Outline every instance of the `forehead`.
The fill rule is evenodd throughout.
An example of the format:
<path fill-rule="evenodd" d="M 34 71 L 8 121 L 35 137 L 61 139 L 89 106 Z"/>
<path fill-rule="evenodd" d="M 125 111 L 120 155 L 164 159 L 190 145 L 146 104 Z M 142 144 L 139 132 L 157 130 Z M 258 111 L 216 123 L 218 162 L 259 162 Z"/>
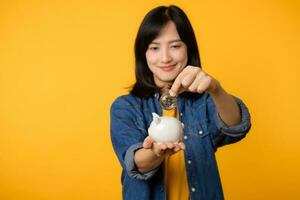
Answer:
<path fill-rule="evenodd" d="M 171 21 L 169 21 L 161 30 L 159 34 L 152 42 L 153 43 L 171 42 L 177 41 L 181 41 L 180 37 L 177 31 L 175 23 Z"/>

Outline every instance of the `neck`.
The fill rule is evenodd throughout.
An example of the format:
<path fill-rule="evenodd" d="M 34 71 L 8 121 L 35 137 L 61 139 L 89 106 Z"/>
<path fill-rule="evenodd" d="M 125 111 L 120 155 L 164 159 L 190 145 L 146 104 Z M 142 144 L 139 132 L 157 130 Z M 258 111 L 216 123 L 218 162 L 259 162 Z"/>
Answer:
<path fill-rule="evenodd" d="M 155 79 L 155 83 L 157 87 L 161 88 L 160 93 L 163 93 L 169 91 L 169 90 L 171 87 L 173 83 L 174 82 L 164 82 L 156 80 Z"/>

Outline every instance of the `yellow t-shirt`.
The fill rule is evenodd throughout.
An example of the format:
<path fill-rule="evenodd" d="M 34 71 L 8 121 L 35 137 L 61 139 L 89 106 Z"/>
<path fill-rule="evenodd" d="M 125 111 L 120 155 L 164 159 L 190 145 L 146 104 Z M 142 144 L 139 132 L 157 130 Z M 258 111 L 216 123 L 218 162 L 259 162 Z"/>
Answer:
<path fill-rule="evenodd" d="M 184 160 L 184 153 L 182 150 L 178 152 L 166 158 L 165 157 L 164 166 L 164 182 L 168 200 L 188 200 L 189 198 L 189 193 L 187 180 L 186 171 Z M 177 109 L 172 109 L 174 110 L 163 110 L 163 116 L 172 116 L 177 118 Z"/>

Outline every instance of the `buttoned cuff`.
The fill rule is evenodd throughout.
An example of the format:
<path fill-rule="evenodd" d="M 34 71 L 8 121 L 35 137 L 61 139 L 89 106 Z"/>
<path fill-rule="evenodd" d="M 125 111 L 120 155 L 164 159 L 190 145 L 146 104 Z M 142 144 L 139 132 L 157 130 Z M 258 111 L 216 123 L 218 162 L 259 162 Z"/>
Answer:
<path fill-rule="evenodd" d="M 148 180 L 149 179 L 158 171 L 158 167 L 155 169 L 145 173 L 141 173 L 138 171 L 134 161 L 134 157 L 135 151 L 136 151 L 141 148 L 142 148 L 142 143 L 138 143 L 129 147 L 125 155 L 124 161 L 127 173 L 132 178 L 144 180 Z"/>
<path fill-rule="evenodd" d="M 228 126 L 221 118 L 218 113 L 215 115 L 216 119 L 216 124 L 219 130 L 226 135 L 233 137 L 239 137 L 244 135 L 249 131 L 251 126 L 250 115 L 248 109 L 244 103 L 238 98 L 233 96 L 239 107 L 241 115 L 241 121 L 239 124 L 231 126 Z"/>

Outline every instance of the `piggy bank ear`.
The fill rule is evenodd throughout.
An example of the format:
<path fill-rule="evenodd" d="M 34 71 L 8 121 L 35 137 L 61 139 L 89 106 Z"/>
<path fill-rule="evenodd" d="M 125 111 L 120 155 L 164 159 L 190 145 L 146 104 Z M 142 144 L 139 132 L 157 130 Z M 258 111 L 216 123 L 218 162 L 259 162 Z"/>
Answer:
<path fill-rule="evenodd" d="M 153 112 L 152 114 L 153 118 L 153 122 L 157 125 L 161 122 L 161 119 L 159 115 Z"/>
<path fill-rule="evenodd" d="M 182 123 L 181 122 L 182 128 L 184 128 L 184 124 Z"/>

